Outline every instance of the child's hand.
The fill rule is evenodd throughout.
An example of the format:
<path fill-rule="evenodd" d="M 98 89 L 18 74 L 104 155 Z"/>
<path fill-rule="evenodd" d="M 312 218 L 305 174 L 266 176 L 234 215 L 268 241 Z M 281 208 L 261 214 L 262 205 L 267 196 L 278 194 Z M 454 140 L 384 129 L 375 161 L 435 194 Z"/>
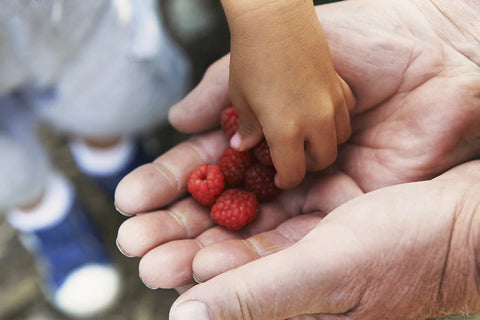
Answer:
<path fill-rule="evenodd" d="M 328 45 L 321 26 L 315 13 L 312 1 L 285 0 L 265 1 L 254 0 L 242 2 L 241 9 L 237 2 L 225 0 L 223 2 L 229 23 L 231 34 L 230 97 L 240 117 L 240 129 L 231 141 L 231 146 L 242 151 L 252 147 L 265 137 L 270 147 L 271 156 L 278 172 L 275 181 L 279 188 L 293 188 L 301 182 L 307 169 L 313 171 L 324 169 L 335 161 L 337 153 L 337 145 L 346 141 L 350 135 L 349 111 L 354 108 L 355 100 L 349 87 L 337 74 L 334 69 Z"/>

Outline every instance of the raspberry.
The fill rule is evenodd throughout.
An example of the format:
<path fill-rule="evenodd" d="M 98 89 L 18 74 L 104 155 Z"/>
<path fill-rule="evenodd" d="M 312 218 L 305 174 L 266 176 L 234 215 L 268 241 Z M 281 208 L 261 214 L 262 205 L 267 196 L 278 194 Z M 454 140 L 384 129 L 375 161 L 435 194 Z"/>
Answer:
<path fill-rule="evenodd" d="M 239 126 L 239 118 L 234 106 L 230 106 L 223 110 L 221 114 L 221 125 L 224 132 L 228 139 L 230 139 L 235 133 L 238 130 Z"/>
<path fill-rule="evenodd" d="M 191 172 L 188 178 L 188 190 L 198 202 L 206 206 L 212 206 L 218 197 L 223 191 L 225 189 L 224 176 L 219 166 L 211 164 L 201 164 L 198 168 Z"/>
<path fill-rule="evenodd" d="M 265 139 L 263 139 L 260 143 L 253 148 L 253 153 L 256 159 L 261 163 L 268 166 L 273 166 L 273 162 L 270 154 L 270 150 L 268 145 Z"/>
<path fill-rule="evenodd" d="M 255 163 L 248 168 L 245 175 L 245 179 L 244 183 L 245 189 L 254 193 L 259 201 L 266 201 L 270 200 L 276 196 L 281 190 L 275 186 L 274 179 L 276 172 L 275 168 L 270 166 L 266 166 L 259 163 Z"/>
<path fill-rule="evenodd" d="M 224 152 L 220 157 L 218 163 L 225 177 L 225 184 L 228 186 L 233 186 L 241 184 L 244 180 L 246 169 L 252 164 L 253 160 L 253 156 L 249 150 L 243 152 L 239 152 L 229 147 Z"/>
<path fill-rule="evenodd" d="M 221 225 L 231 230 L 237 230 L 249 223 L 256 217 L 257 213 L 258 201 L 253 193 L 244 190 L 236 189 L 228 189 L 221 194 L 211 209 L 211 218 L 220 225 Z"/>

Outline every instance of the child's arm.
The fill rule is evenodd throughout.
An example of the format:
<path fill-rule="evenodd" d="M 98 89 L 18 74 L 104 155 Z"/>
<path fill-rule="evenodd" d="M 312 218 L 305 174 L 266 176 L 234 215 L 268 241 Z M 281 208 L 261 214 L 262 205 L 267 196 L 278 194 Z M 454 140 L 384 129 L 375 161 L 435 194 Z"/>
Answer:
<path fill-rule="evenodd" d="M 324 169 L 336 159 L 337 151 L 337 144 L 345 142 L 350 136 L 349 112 L 354 106 L 355 100 L 349 87 L 338 75 L 334 69 L 330 52 L 323 30 L 315 13 L 313 0 L 222 0 L 231 33 L 230 97 L 240 117 L 240 130 L 231 140 L 232 147 L 241 150 L 248 149 L 265 137 L 269 145 L 272 158 L 278 173 L 275 179 L 277 186 L 284 188 L 290 188 L 299 184 L 304 177 L 306 169 L 313 171 Z"/>

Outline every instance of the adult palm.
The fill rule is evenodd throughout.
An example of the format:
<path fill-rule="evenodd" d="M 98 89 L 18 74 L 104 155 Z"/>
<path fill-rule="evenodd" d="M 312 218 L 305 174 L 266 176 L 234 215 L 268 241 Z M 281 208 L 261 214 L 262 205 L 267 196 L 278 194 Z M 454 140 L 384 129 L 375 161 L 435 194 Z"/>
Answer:
<path fill-rule="evenodd" d="M 459 4 L 453 9 L 447 2 L 375 0 L 359 0 L 342 2 L 318 7 L 317 12 L 328 37 L 337 71 L 349 84 L 357 97 L 357 106 L 352 115 L 352 138 L 340 148 L 337 164 L 323 173 L 309 175 L 299 187 L 285 192 L 275 201 L 262 205 L 259 218 L 242 233 L 229 232 L 212 224 L 205 209 L 186 199 L 176 202 L 171 207 L 129 219 L 120 228 L 118 241 L 123 251 L 130 255 L 141 256 L 140 273 L 145 283 L 152 287 L 177 287 L 190 284 L 193 271 L 198 280 L 204 281 L 228 270 L 291 246 L 317 226 L 323 216 L 341 204 L 366 192 L 389 185 L 430 178 L 478 154 L 480 129 L 480 77 L 479 58 L 473 54 L 480 45 L 467 31 L 468 17 L 474 19 L 478 4 Z M 215 162 L 227 143 L 219 133 L 212 133 L 179 145 L 152 163 L 138 169 L 124 179 L 117 189 L 116 200 L 118 209 L 130 215 L 162 208 L 184 195 L 187 173 L 203 162 Z M 182 101 L 171 110 L 170 119 L 178 129 L 188 132 L 200 132 L 217 127 L 219 111 L 228 105 L 228 56 L 211 66 L 199 85 Z"/>

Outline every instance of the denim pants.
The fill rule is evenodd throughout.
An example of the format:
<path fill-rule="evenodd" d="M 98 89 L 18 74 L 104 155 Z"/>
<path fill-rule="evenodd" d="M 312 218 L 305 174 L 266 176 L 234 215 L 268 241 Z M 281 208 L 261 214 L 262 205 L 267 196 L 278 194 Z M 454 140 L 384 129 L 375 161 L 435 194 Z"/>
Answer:
<path fill-rule="evenodd" d="M 35 136 L 35 124 L 39 121 L 44 121 L 54 128 L 67 134 L 96 138 L 139 134 L 167 122 L 168 108 L 182 98 L 190 86 L 189 63 L 180 48 L 173 42 L 162 23 L 161 15 L 153 0 L 90 0 L 76 1 L 54 0 L 0 0 L 0 102 L 0 211 L 5 211 L 38 195 L 50 170 L 50 165 Z"/>

